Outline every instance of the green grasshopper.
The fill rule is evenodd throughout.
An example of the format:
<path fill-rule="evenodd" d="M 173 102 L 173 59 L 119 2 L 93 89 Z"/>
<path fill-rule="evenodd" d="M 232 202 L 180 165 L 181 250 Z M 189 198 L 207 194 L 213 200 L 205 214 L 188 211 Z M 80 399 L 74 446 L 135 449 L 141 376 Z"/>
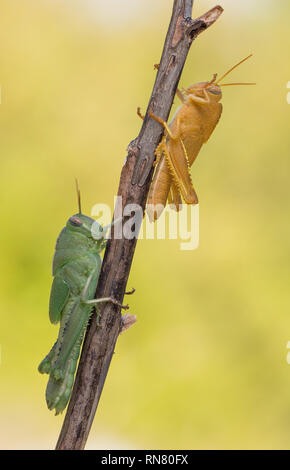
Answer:
<path fill-rule="evenodd" d="M 49 409 L 55 409 L 55 414 L 61 413 L 65 408 L 71 395 L 76 367 L 84 334 L 93 309 L 96 304 L 102 302 L 111 302 L 123 308 L 128 308 L 110 297 L 106 298 L 94 299 L 102 261 L 99 253 L 106 247 L 106 232 L 112 224 L 104 228 L 93 219 L 81 213 L 80 193 L 77 186 L 79 213 L 70 217 L 61 232 L 57 240 L 53 262 L 53 280 L 50 297 L 49 308 L 49 317 L 52 324 L 60 323 L 58 338 L 51 350 L 38 367 L 39 372 L 49 374 L 49 379 L 46 391 L 46 401 Z M 123 330 L 128 329 L 126 325 L 134 322 L 133 315 L 124 315 Z"/>

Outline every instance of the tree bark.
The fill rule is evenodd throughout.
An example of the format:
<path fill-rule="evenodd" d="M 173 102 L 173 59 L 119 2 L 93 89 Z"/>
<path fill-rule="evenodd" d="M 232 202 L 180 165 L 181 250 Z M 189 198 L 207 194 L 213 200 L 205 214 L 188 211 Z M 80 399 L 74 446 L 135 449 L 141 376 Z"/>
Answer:
<path fill-rule="evenodd" d="M 162 137 L 163 129 L 161 125 L 147 115 L 149 109 L 156 115 L 167 121 L 179 81 L 189 49 L 194 39 L 217 20 L 224 10 L 218 5 L 197 19 L 191 19 L 193 0 L 174 0 L 172 15 L 164 45 L 163 51 L 155 82 L 141 130 L 137 138 L 129 144 L 127 157 L 121 172 L 118 195 L 122 197 L 122 205 L 123 209 L 127 204 L 138 204 L 144 210 L 153 171 L 154 152 Z M 121 326 L 121 312 L 118 306 L 105 302 L 98 307 L 100 318 L 98 326 L 93 316 L 87 331 L 71 398 L 57 444 L 56 449 L 84 449 L 101 395 Z M 112 236 L 108 243 L 105 253 L 96 294 L 96 298 L 111 297 L 122 303 L 135 249 L 137 239 L 115 238 L 112 228 Z"/>

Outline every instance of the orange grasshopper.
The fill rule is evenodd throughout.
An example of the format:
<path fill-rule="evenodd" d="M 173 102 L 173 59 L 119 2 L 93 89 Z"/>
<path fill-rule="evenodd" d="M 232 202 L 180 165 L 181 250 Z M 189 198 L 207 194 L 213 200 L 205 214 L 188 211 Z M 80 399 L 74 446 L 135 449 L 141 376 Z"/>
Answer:
<path fill-rule="evenodd" d="M 213 79 L 207 82 L 200 82 L 192 85 L 182 92 L 177 88 L 177 96 L 182 102 L 169 125 L 150 111 L 149 116 L 161 124 L 165 130 L 165 134 L 155 152 L 156 158 L 154 175 L 149 192 L 147 203 L 147 213 L 151 222 L 159 218 L 167 202 L 178 211 L 181 207 L 182 199 L 188 204 L 198 204 L 198 198 L 193 186 L 190 172 L 190 168 L 195 160 L 203 144 L 208 141 L 220 118 L 222 111 L 222 105 L 220 101 L 222 97 L 221 87 L 236 85 L 254 85 L 254 83 L 233 83 L 219 84 L 225 77 L 237 67 L 252 56 L 251 54 L 228 70 L 218 81 L 215 73 Z M 143 119 L 139 107 L 137 113 Z"/>

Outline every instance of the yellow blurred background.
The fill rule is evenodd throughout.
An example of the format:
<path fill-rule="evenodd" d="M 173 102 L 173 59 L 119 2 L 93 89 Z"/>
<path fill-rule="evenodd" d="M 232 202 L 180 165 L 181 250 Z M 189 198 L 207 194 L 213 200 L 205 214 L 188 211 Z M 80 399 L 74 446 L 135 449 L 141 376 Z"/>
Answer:
<path fill-rule="evenodd" d="M 213 73 L 223 73 L 238 61 L 252 52 L 255 56 L 234 72 L 229 81 L 257 81 L 257 87 L 233 87 L 224 89 L 222 118 L 210 140 L 202 149 L 192 172 L 200 203 L 200 247 L 194 251 L 180 251 L 178 240 L 143 240 L 138 243 L 128 287 L 135 287 L 136 293 L 130 298 L 131 312 L 137 315 L 138 323 L 119 339 L 87 447 L 109 449 L 264 449 L 290 448 L 290 367 L 287 362 L 287 343 L 290 338 L 289 257 L 290 223 L 289 174 L 290 170 L 289 141 L 290 106 L 287 102 L 287 83 L 290 79 L 289 55 L 290 45 L 289 22 L 290 4 L 282 0 L 255 1 L 219 0 L 225 10 L 218 22 L 200 36 L 192 46 L 180 83 L 182 87 L 212 78 Z M 63 418 L 47 410 L 44 396 L 47 378 L 37 373 L 37 366 L 54 342 L 59 329 L 48 322 L 48 304 L 51 282 L 51 264 L 56 239 L 67 218 L 76 212 L 74 177 L 78 177 L 82 192 L 83 210 L 89 215 L 93 205 L 99 202 L 112 205 L 128 143 L 139 133 L 140 120 L 136 115 L 137 105 L 145 110 L 155 78 L 153 64 L 159 61 L 171 13 L 172 1 L 152 0 L 127 1 L 75 0 L 0 0 L 0 79 L 2 99 L 0 109 L 0 189 L 2 204 L 1 227 L 1 282 L 0 449 L 54 449 Z M 213 1 L 196 0 L 193 15 L 198 16 L 217 3 Z"/>

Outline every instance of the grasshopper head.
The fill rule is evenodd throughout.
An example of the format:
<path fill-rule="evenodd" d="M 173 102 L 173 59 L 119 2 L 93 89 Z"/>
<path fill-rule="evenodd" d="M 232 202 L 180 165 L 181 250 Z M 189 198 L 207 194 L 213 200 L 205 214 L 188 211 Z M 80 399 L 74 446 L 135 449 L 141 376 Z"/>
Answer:
<path fill-rule="evenodd" d="M 190 87 L 185 90 L 185 94 L 188 96 L 193 95 L 197 97 L 204 98 L 205 96 L 205 92 L 207 92 L 210 100 L 212 102 L 218 102 L 221 100 L 222 96 L 221 88 L 215 83 L 217 75 L 215 73 L 212 80 L 207 82 L 200 82 L 190 86 Z"/>
<path fill-rule="evenodd" d="M 105 237 L 106 232 L 100 224 L 93 219 L 83 214 L 78 213 L 70 217 L 67 222 L 66 226 L 70 231 L 80 233 L 84 235 L 89 238 L 102 242 Z"/>
<path fill-rule="evenodd" d="M 224 79 L 228 75 L 241 64 L 253 56 L 251 54 L 240 61 L 228 70 L 222 77 L 217 80 L 217 74 L 214 74 L 213 79 L 208 82 L 201 82 L 193 85 L 188 88 L 185 92 L 186 96 L 195 95 L 193 96 L 198 97 L 204 99 L 206 94 L 209 98 L 210 102 L 219 102 L 222 96 L 221 87 L 225 86 L 242 85 L 255 85 L 255 83 L 228 83 L 219 85 Z"/>
<path fill-rule="evenodd" d="M 104 241 L 108 227 L 103 227 L 96 221 L 90 217 L 83 214 L 81 210 L 81 197 L 77 179 L 76 180 L 76 188 L 78 200 L 78 206 L 79 212 L 68 219 L 66 226 L 68 230 L 75 233 L 79 233 L 91 239 L 95 240 L 98 246 L 102 249 Z"/>

